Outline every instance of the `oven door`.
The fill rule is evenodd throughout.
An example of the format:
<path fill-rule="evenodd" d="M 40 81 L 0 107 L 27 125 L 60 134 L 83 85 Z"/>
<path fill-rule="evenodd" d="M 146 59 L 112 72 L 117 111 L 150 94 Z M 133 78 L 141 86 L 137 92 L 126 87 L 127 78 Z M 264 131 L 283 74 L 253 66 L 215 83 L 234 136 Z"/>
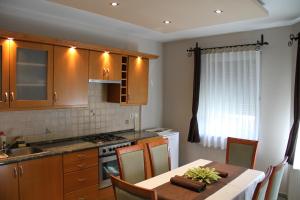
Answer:
<path fill-rule="evenodd" d="M 112 155 L 110 156 L 104 157 L 100 157 L 100 162 L 99 168 L 100 188 L 103 188 L 111 186 L 110 174 L 111 175 L 119 177 L 119 169 L 117 161 L 116 155 Z"/>

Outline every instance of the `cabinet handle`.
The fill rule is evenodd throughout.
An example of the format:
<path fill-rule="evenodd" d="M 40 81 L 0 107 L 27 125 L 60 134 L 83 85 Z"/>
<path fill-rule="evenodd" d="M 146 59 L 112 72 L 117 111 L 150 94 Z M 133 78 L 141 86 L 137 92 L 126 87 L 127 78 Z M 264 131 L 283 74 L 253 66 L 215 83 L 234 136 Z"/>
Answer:
<path fill-rule="evenodd" d="M 85 198 L 83 197 L 79 197 L 78 200 L 85 200 Z"/>
<path fill-rule="evenodd" d="M 85 164 L 78 164 L 77 166 L 78 168 L 82 168 L 85 167 Z"/>
<path fill-rule="evenodd" d="M 8 102 L 9 100 L 8 92 L 5 92 L 4 97 L 4 102 Z"/>
<path fill-rule="evenodd" d="M 53 97 L 54 102 L 58 101 L 57 100 L 57 92 L 54 92 Z"/>
<path fill-rule="evenodd" d="M 14 92 L 11 92 L 10 95 L 10 99 L 12 103 L 15 99 L 14 98 Z"/>
<path fill-rule="evenodd" d="M 87 156 L 83 154 L 78 154 L 77 157 L 80 158 L 85 158 Z"/>
<path fill-rule="evenodd" d="M 87 180 L 84 178 L 78 178 L 78 180 L 77 178 L 78 182 L 85 182 Z"/>
<path fill-rule="evenodd" d="M 24 173 L 23 167 L 21 166 L 19 166 L 19 173 L 21 177 Z"/>
<path fill-rule="evenodd" d="M 18 176 L 18 171 L 16 167 L 14 167 L 14 177 L 17 178 Z"/>

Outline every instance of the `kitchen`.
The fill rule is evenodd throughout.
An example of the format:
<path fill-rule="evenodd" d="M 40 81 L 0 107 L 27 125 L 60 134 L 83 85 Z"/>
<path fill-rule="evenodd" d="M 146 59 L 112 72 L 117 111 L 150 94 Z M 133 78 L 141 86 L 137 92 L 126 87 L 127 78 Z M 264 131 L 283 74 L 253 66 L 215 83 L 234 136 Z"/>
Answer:
<path fill-rule="evenodd" d="M 10 72 L 4 80 L 1 108 L 5 113 L 1 125 L 5 131 L 1 137 L 2 148 L 8 157 L 1 159 L 1 199 L 40 199 L 45 195 L 51 199 L 72 199 L 76 196 L 94 199 L 109 190 L 110 198 L 113 198 L 109 174 L 119 175 L 116 159 L 115 149 L 131 145 L 146 138 L 159 138 L 157 133 L 152 132 L 146 133 L 141 131 L 140 124 L 140 105 L 147 104 L 148 92 L 148 76 L 149 58 L 158 58 L 154 55 L 149 55 L 137 52 L 127 52 L 122 50 L 92 45 L 80 44 L 78 42 L 54 40 L 50 38 L 13 33 L 2 31 L 3 68 L 9 67 Z M 52 170 L 56 177 L 55 188 L 49 180 L 49 191 L 41 189 L 41 182 L 47 182 Z M 34 169 L 39 170 L 43 162 L 50 166 L 38 174 L 34 174 Z M 41 192 L 37 193 L 27 192 L 27 184 Z M 175 145 L 178 167 L 178 133 Z M 19 187 L 19 196 L 16 191 L 11 193 L 10 189 Z M 10 81 L 7 88 L 5 81 L 9 79 L 17 81 Z M 41 178 L 38 180 L 31 180 L 37 176 Z M 13 127 L 13 129 L 6 129 L 6 127 Z M 13 183 L 8 184 L 7 179 Z M 63 163 L 63 168 L 58 166 Z M 56 174 L 61 169 L 61 174 Z M 63 66 L 67 67 L 59 71 Z M 15 181 L 19 180 L 19 186 Z M 67 61 L 61 63 L 62 59 Z M 10 92 L 6 89 L 10 87 Z M 50 195 L 54 193 L 58 196 Z"/>
<path fill-rule="evenodd" d="M 140 198 L 153 200 L 164 199 L 196 199 L 227 200 L 238 199 L 257 200 L 259 195 L 269 200 L 298 200 L 300 176 L 300 143 L 297 139 L 297 122 L 299 115 L 297 102 L 300 93 L 298 85 L 300 78 L 297 74 L 300 64 L 299 59 L 300 1 L 288 0 L 283 2 L 266 0 L 216 1 L 205 0 L 189 2 L 181 1 L 154 1 L 64 0 L 2 0 L 0 6 L 0 200 L 33 200 L 37 199 L 80 200 L 123 200 Z"/>

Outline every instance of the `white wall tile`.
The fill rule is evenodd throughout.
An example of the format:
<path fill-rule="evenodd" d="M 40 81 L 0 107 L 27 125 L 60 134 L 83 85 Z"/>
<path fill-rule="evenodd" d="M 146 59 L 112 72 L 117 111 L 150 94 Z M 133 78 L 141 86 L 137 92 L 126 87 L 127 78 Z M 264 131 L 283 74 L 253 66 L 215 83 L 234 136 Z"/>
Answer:
<path fill-rule="evenodd" d="M 129 118 L 131 113 L 139 113 L 139 106 L 121 106 L 116 103 L 110 103 L 106 102 L 107 94 L 106 96 L 107 88 L 105 84 L 101 84 L 89 83 L 89 98 L 88 100 L 89 104 L 88 108 L 74 108 L 68 109 L 46 110 L 21 111 L 7 112 L 0 112 L 0 131 L 4 131 L 9 137 L 24 136 L 25 140 L 30 142 L 48 139 L 70 137 L 91 134 L 132 129 L 135 127 L 133 121 Z M 48 129 L 51 133 L 46 134 L 46 129 Z M 129 120 L 129 124 L 125 124 L 125 120 Z"/>

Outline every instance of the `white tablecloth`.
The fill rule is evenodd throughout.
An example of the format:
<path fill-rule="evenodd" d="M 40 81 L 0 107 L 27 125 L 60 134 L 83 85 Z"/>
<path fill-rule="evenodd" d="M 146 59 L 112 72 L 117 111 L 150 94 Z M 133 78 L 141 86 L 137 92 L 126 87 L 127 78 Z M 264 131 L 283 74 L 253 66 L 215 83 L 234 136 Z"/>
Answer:
<path fill-rule="evenodd" d="M 219 190 L 207 198 L 205 199 L 208 200 L 251 200 L 254 191 L 257 183 L 261 181 L 264 177 L 264 172 L 259 171 L 250 169 L 248 169 L 235 179 Z M 200 159 L 175 169 L 168 172 L 152 178 L 136 184 L 136 185 L 144 188 L 151 189 L 155 188 L 165 183 L 169 182 L 170 178 L 176 175 L 182 175 L 190 168 L 199 166 L 203 166 L 212 162 L 212 161 Z"/>

